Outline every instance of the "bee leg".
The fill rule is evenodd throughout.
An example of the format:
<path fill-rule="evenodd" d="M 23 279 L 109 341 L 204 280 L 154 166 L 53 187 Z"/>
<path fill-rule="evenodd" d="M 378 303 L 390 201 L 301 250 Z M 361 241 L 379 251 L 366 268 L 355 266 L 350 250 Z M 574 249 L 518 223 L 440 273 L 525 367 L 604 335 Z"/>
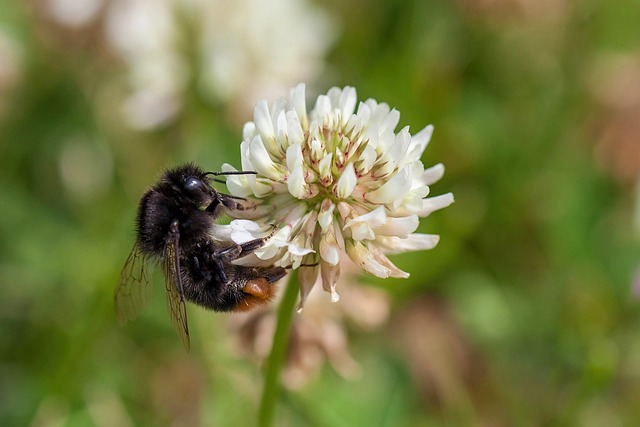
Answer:
<path fill-rule="evenodd" d="M 274 234 L 272 232 L 269 236 L 248 241 L 241 244 L 237 244 L 222 248 L 214 250 L 212 256 L 215 258 L 224 258 L 225 260 L 232 261 L 237 259 L 243 256 L 250 254 L 264 245 L 267 240 Z"/>
<path fill-rule="evenodd" d="M 211 273 L 202 269 L 200 259 L 196 256 L 195 255 L 192 259 L 193 265 L 193 272 L 199 276 L 198 278 L 207 281 L 211 280 Z"/>
<path fill-rule="evenodd" d="M 252 202 L 245 199 L 240 198 L 220 193 L 219 192 L 218 197 L 219 201 L 224 205 L 226 209 L 230 210 L 243 211 L 253 209 L 257 208 L 256 207 L 255 203 Z"/>
<path fill-rule="evenodd" d="M 287 273 L 287 269 L 282 267 L 272 267 L 261 272 L 261 275 L 267 280 L 269 284 L 271 284 L 279 280 L 284 277 Z"/>

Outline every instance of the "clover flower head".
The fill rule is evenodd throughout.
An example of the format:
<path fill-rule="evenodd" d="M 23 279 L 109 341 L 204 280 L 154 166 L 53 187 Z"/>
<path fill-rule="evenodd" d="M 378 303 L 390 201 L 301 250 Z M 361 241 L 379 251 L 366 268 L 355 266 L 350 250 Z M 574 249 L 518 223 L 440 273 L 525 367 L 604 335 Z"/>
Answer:
<path fill-rule="evenodd" d="M 429 186 L 441 178 L 445 167 L 440 163 L 425 170 L 421 158 L 434 129 L 430 124 L 413 136 L 407 127 L 395 132 L 401 114 L 395 109 L 371 99 L 358 104 L 355 88 L 334 88 L 318 97 L 312 110 L 306 111 L 305 86 L 301 84 L 292 89 L 289 99 L 282 99 L 269 106 L 264 100 L 255 105 L 254 120 L 245 124 L 241 146 L 241 170 L 255 171 L 258 175 L 234 175 L 227 178 L 228 189 L 233 195 L 250 199 L 259 205 L 251 217 L 232 221 L 231 239 L 239 243 L 257 237 L 273 234 L 264 247 L 257 251 L 246 263 L 262 262 L 296 268 L 306 264 L 300 271 L 300 309 L 320 273 L 323 289 L 331 293 L 333 302 L 339 299 L 336 287 L 340 272 L 339 261 L 344 251 L 357 266 L 378 277 L 406 278 L 410 275 L 396 267 L 385 255 L 415 250 L 433 249 L 439 241 L 438 235 L 415 233 L 421 218 L 454 202 L 452 193 L 428 198 Z M 222 170 L 233 171 L 237 169 L 225 164 Z"/>

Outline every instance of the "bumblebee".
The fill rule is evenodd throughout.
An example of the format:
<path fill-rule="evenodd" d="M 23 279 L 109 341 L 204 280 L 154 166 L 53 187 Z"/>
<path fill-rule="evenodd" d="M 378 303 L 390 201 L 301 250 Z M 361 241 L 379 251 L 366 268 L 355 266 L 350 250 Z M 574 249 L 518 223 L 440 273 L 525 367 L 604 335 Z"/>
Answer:
<path fill-rule="evenodd" d="M 148 302 L 151 288 L 147 267 L 151 264 L 161 264 L 163 270 L 169 310 L 173 325 L 188 352 L 190 344 L 186 307 L 186 300 L 214 311 L 245 311 L 270 301 L 275 293 L 275 283 L 287 274 L 287 270 L 282 267 L 252 267 L 236 265 L 232 262 L 251 253 L 265 244 L 269 236 L 239 244 L 214 239 L 216 219 L 223 213 L 243 211 L 255 207 L 245 200 L 218 192 L 211 185 L 214 176 L 234 174 L 255 174 L 255 172 L 205 172 L 197 166 L 190 163 L 165 171 L 157 183 L 147 190 L 141 198 L 137 214 L 135 244 L 125 264 L 114 296 L 117 318 L 122 323 L 134 319 Z"/>

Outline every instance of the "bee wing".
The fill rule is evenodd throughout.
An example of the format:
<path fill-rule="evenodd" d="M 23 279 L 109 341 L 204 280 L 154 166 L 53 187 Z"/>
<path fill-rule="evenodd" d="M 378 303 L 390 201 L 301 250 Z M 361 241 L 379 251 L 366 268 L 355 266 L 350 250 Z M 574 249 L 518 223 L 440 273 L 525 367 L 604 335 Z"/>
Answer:
<path fill-rule="evenodd" d="M 133 320 L 149 302 L 151 291 L 151 286 L 147 272 L 147 259 L 141 251 L 138 244 L 136 242 L 122 270 L 120 280 L 114 295 L 116 314 L 119 323 L 123 324 L 128 321 Z"/>
<path fill-rule="evenodd" d="M 190 348 L 190 343 L 187 319 L 186 306 L 184 298 L 180 268 L 180 263 L 178 247 L 179 235 L 175 233 L 169 240 L 165 249 L 164 272 L 166 280 L 165 282 L 167 293 L 167 301 L 171 319 L 175 330 L 182 340 L 183 344 L 188 352 Z"/>

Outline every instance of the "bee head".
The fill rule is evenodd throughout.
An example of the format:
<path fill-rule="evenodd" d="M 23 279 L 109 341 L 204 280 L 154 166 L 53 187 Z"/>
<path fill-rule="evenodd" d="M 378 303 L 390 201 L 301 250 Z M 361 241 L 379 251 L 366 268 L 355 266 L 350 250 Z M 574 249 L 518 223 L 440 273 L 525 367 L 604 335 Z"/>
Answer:
<path fill-rule="evenodd" d="M 201 178 L 194 176 L 188 176 L 183 183 L 183 190 L 188 199 L 196 205 L 200 210 L 204 210 L 212 204 L 218 197 L 218 193 L 209 184 L 205 177 Z"/>

